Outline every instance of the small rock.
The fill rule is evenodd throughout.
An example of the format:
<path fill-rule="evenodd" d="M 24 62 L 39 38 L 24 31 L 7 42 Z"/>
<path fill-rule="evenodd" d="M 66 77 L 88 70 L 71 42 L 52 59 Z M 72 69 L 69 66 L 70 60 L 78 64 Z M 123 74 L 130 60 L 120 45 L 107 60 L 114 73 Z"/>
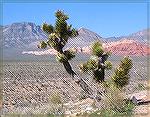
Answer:
<path fill-rule="evenodd" d="M 131 100 L 135 105 L 138 105 L 138 101 L 134 95 Z"/>

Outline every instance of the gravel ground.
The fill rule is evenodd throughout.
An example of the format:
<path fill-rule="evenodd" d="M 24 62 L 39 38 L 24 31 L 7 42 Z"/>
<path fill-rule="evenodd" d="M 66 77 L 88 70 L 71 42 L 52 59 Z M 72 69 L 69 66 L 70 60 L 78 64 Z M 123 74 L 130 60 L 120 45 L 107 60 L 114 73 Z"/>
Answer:
<path fill-rule="evenodd" d="M 62 98 L 64 103 L 65 102 L 77 100 L 80 94 L 81 89 L 78 86 L 72 79 L 71 77 L 66 74 L 61 65 L 58 68 L 58 64 L 54 63 L 31 62 L 22 62 L 20 63 L 7 63 L 3 65 L 3 110 L 2 108 L 3 113 L 15 112 L 24 113 L 24 111 L 28 112 L 28 110 L 32 111 L 34 109 L 42 107 L 45 103 L 46 105 L 49 103 L 49 99 L 52 94 L 58 92 Z"/>
<path fill-rule="evenodd" d="M 61 64 L 54 62 L 4 62 L 3 65 L 3 105 L 1 113 L 3 114 L 10 113 L 20 113 L 24 114 L 29 113 L 47 113 L 50 111 L 52 103 L 50 102 L 50 98 L 53 93 L 54 95 L 57 91 L 62 99 L 63 103 L 74 102 L 76 102 L 80 99 L 82 90 L 72 79 L 66 72 Z M 147 81 L 143 81 L 147 78 L 146 63 L 143 63 L 135 65 L 131 73 L 132 74 L 131 79 L 130 85 L 127 86 L 126 91 L 128 93 L 132 93 L 137 91 L 136 86 L 137 88 L 139 83 L 144 83 L 144 85 L 146 85 Z M 76 63 L 72 63 L 73 66 L 79 75 L 85 79 L 89 85 L 92 81 L 90 75 L 88 75 L 80 74 L 78 70 L 76 65 L 77 65 L 81 62 L 79 61 L 74 62 Z M 108 73 L 107 78 L 107 80 L 112 72 L 108 72 L 107 72 L 106 74 Z M 143 71 L 143 72 L 139 70 L 140 66 Z M 115 65 L 113 66 L 116 66 L 116 62 Z"/>

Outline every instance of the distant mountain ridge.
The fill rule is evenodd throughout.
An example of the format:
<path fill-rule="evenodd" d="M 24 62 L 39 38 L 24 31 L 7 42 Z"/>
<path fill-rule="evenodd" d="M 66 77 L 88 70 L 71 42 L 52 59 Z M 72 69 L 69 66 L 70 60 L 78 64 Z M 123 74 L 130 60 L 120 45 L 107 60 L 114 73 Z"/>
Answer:
<path fill-rule="evenodd" d="M 145 54 L 148 53 L 149 49 L 146 50 L 145 48 L 149 48 L 148 44 L 147 43 L 148 36 L 150 35 L 149 29 L 147 29 L 134 33 L 130 34 L 132 35 L 117 37 L 112 37 L 106 38 L 102 37 L 94 32 L 89 30 L 90 29 L 83 28 L 79 28 L 78 31 L 79 35 L 77 37 L 69 39 L 69 40 L 66 46 L 65 47 L 67 48 L 74 47 L 79 49 L 80 50 L 79 48 L 83 48 L 89 49 L 86 47 L 89 47 L 94 41 L 99 40 L 106 45 L 110 45 L 108 50 L 112 51 L 115 54 L 119 54 L 125 50 L 124 48 L 130 48 L 131 50 L 132 51 L 125 53 L 131 55 L 136 55 L 136 53 L 140 53 L 144 52 Z M 36 47 L 40 40 L 47 40 L 47 36 L 48 37 L 42 30 L 41 27 L 35 24 L 36 23 L 26 22 L 21 22 L 19 23 L 14 23 L 10 25 L 0 27 L 3 31 L 3 35 L 0 37 L 3 37 L 3 41 L 1 40 L 3 44 L 2 46 L 4 51 L 7 50 L 6 54 L 12 54 L 14 53 L 21 54 L 22 51 L 42 51 Z M 139 43 L 142 43 L 139 49 L 139 46 L 137 47 L 135 47 L 135 45 L 139 45 Z M 136 48 L 138 48 L 138 52 L 134 52 L 136 51 Z M 132 41 L 133 39 L 134 43 L 129 43 L 132 42 Z M 142 54 L 137 54 L 140 55 L 144 55 Z M 115 48 L 119 48 L 118 50 Z M 86 51 L 89 52 L 89 50 Z M 122 41 L 125 40 L 127 41 Z M 128 43 L 125 42 L 130 42 Z M 132 47 L 133 45 L 133 49 Z"/>
<path fill-rule="evenodd" d="M 1 27 L 3 28 L 3 47 L 6 48 L 22 48 L 27 46 L 33 42 L 38 41 L 43 39 L 47 39 L 47 35 L 42 31 L 40 26 L 35 25 L 34 23 L 28 22 L 24 22 L 20 23 L 14 23 L 10 25 L 5 26 Z"/>
<path fill-rule="evenodd" d="M 126 36 L 116 37 L 112 37 L 104 38 L 105 42 L 119 41 L 120 40 L 126 39 L 138 41 L 138 42 L 147 44 L 148 42 L 148 38 L 150 35 L 150 29 L 145 29 L 140 31 L 139 31 Z"/>
<path fill-rule="evenodd" d="M 89 29 L 83 28 L 79 28 L 78 31 L 79 35 L 76 37 L 69 39 L 68 43 L 67 43 L 66 47 L 81 47 L 88 46 L 95 41 L 98 40 L 102 41 L 102 37 L 94 32 L 90 31 Z"/>

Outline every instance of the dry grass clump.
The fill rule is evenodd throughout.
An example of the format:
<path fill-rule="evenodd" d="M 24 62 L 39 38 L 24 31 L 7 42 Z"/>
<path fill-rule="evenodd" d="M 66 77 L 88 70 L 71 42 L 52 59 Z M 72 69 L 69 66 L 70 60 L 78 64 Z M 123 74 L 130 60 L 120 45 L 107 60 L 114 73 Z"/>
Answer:
<path fill-rule="evenodd" d="M 63 114 L 63 101 L 61 97 L 59 92 L 58 91 L 55 91 L 50 95 L 49 100 L 50 104 L 51 102 L 51 111 L 50 109 L 51 113 L 56 114 Z"/>
<path fill-rule="evenodd" d="M 102 102 L 103 104 L 103 108 L 106 109 L 113 109 L 113 110 L 121 112 L 125 105 L 125 100 L 124 102 L 125 97 L 124 99 L 125 96 L 123 92 L 117 88 L 113 86 L 111 86 L 107 88 L 107 93 L 105 93 L 105 95 L 102 101 L 104 102 Z"/>

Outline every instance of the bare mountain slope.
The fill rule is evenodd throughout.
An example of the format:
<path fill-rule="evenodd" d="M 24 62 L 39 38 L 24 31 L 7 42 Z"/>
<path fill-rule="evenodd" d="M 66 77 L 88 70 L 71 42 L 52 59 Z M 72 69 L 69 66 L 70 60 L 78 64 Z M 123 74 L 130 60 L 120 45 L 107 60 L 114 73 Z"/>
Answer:
<path fill-rule="evenodd" d="M 3 48 L 21 48 L 26 47 L 33 42 L 38 41 L 42 39 L 46 39 L 47 38 L 46 34 L 42 31 L 40 26 L 35 25 L 34 23 L 26 22 L 23 22 L 19 23 L 14 23 L 10 25 L 5 26 L 1 27 L 3 28 Z"/>
<path fill-rule="evenodd" d="M 148 37 L 150 36 L 150 32 L 149 29 L 142 30 L 127 36 L 115 37 L 103 38 L 99 35 L 94 32 L 93 32 L 88 29 L 84 28 L 81 28 L 77 30 L 79 34 L 77 37 L 69 39 L 69 40 L 65 48 L 68 48 L 73 47 L 78 48 L 79 52 L 81 49 L 87 49 L 86 51 L 88 54 L 89 50 L 88 51 L 89 47 L 94 41 L 99 40 L 103 42 L 105 46 L 106 45 L 110 47 L 109 48 L 105 47 L 106 49 L 111 51 L 115 54 L 119 54 L 123 55 L 125 53 L 128 55 L 147 55 L 149 52 L 150 54 L 149 50 Z M 2 29 L 3 35 L 1 35 L 1 37 L 2 47 L 4 51 L 4 55 L 9 55 L 9 59 L 12 56 L 22 55 L 22 51 L 33 51 L 31 52 L 28 53 L 32 54 L 36 53 L 34 51 L 42 51 L 44 51 L 37 48 L 37 44 L 42 40 L 47 40 L 47 35 L 42 31 L 41 27 L 33 23 L 29 22 L 23 22 L 19 23 L 14 23 L 10 25 L 5 26 L 1 26 L 0 29 Z M 52 53 L 54 52 L 45 52 L 49 54 Z M 38 54 L 36 55 L 40 55 L 42 54 Z"/>

